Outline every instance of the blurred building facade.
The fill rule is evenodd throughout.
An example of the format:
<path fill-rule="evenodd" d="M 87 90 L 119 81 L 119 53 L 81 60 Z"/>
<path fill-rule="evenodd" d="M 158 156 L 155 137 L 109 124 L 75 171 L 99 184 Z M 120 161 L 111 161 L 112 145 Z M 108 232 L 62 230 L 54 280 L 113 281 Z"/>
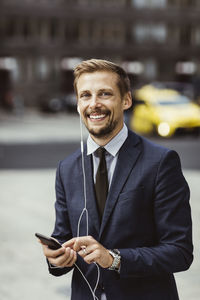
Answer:
<path fill-rule="evenodd" d="M 135 86 L 155 80 L 168 81 L 175 80 L 190 81 L 200 75 L 200 0 L 55 0 L 23 0 L 19 1 L 11 0 L 1 0 L 0 9 L 0 96 L 6 97 L 6 101 L 10 101 L 11 93 L 23 96 L 26 105 L 37 105 L 41 95 L 59 92 L 68 93 L 72 92 L 72 69 L 80 60 L 94 57 L 109 59 L 121 64 L 128 72 Z"/>

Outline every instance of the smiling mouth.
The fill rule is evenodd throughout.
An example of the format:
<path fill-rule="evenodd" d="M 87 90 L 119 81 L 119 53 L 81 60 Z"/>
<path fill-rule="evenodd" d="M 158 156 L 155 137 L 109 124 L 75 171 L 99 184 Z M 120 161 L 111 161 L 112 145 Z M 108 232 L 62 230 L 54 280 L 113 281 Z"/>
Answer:
<path fill-rule="evenodd" d="M 91 121 L 94 122 L 98 122 L 102 121 L 109 115 L 109 111 L 94 111 L 92 112 L 87 114 L 87 118 Z"/>
<path fill-rule="evenodd" d="M 99 115 L 95 114 L 96 115 L 91 114 L 90 116 L 89 114 L 89 118 L 92 120 L 103 120 L 106 116 L 106 114 L 97 114 Z"/>

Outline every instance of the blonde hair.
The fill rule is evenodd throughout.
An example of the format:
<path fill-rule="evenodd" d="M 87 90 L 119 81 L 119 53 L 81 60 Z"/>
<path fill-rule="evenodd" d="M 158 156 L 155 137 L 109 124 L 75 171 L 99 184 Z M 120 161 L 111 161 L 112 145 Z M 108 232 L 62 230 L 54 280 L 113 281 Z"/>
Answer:
<path fill-rule="evenodd" d="M 74 89 L 77 95 L 77 82 L 80 76 L 84 73 L 92 73 L 98 71 L 106 71 L 116 73 L 118 76 L 118 80 L 117 84 L 119 88 L 121 96 L 123 97 L 126 93 L 130 91 L 130 81 L 127 74 L 124 70 L 124 69 L 119 66 L 116 64 L 106 60 L 98 59 L 89 59 L 91 60 L 87 60 L 83 61 L 75 67 L 74 72 Z"/>

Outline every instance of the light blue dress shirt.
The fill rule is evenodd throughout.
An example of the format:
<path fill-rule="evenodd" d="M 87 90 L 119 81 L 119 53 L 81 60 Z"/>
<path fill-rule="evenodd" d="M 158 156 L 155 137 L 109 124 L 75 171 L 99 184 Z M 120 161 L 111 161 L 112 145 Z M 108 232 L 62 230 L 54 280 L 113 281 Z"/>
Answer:
<path fill-rule="evenodd" d="M 128 130 L 126 125 L 124 123 L 124 125 L 120 132 L 107 144 L 104 147 L 106 151 L 106 155 L 105 156 L 107 168 L 108 176 L 109 188 L 110 188 L 112 180 L 112 179 L 116 165 L 119 151 L 121 147 L 125 141 L 128 135 Z M 99 163 L 99 158 L 96 154 L 95 152 L 100 146 L 92 139 L 90 135 L 89 136 L 87 140 L 87 155 L 88 155 L 92 154 L 93 162 L 93 172 L 94 184 L 96 180 L 96 175 Z"/>

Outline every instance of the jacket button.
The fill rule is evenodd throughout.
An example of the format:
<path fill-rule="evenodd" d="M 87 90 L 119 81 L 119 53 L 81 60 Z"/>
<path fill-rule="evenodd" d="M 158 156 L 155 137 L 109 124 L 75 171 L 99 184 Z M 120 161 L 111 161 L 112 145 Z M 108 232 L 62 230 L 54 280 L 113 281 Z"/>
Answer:
<path fill-rule="evenodd" d="M 99 282 L 99 288 L 104 291 L 104 287 L 102 283 L 101 285 Z"/>

